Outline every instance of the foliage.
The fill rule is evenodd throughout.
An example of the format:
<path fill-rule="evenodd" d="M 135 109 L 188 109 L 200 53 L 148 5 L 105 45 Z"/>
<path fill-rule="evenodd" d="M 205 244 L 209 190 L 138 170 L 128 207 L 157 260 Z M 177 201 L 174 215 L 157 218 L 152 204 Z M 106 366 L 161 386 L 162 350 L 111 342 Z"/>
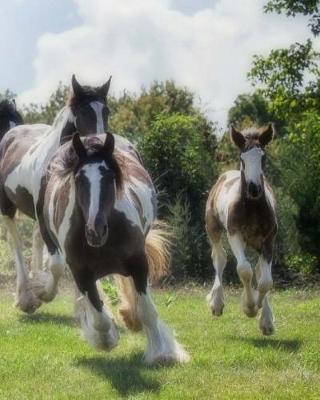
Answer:
<path fill-rule="evenodd" d="M 202 220 L 194 221 L 193 215 L 193 210 L 191 209 L 187 199 L 183 196 L 179 195 L 174 202 L 168 206 L 169 213 L 168 218 L 172 231 L 174 239 L 172 253 L 172 257 L 171 274 L 174 281 L 179 282 L 191 277 L 197 279 L 206 276 L 210 276 L 211 268 L 211 260 L 209 256 L 209 247 L 203 227 Z"/>
<path fill-rule="evenodd" d="M 154 121 L 159 114 L 166 115 L 170 115 L 174 113 L 189 115 L 195 115 L 200 113 L 194 106 L 194 94 L 185 88 L 177 87 L 173 81 L 158 82 L 156 81 L 151 84 L 149 89 L 143 88 L 139 95 L 127 93 L 126 91 L 118 98 L 111 97 L 108 103 L 111 111 L 110 120 L 110 128 L 116 132 L 125 136 L 137 142 L 150 130 Z"/>
<path fill-rule="evenodd" d="M 69 87 L 64 85 L 60 82 L 55 92 L 53 92 L 48 101 L 45 105 L 40 105 L 32 103 L 28 106 L 24 106 L 23 112 L 25 123 L 42 123 L 51 125 L 58 112 L 65 106 L 66 102 L 69 92 Z"/>
<path fill-rule="evenodd" d="M 284 13 L 288 16 L 296 16 L 297 14 L 301 14 L 306 16 L 310 16 L 308 24 L 312 32 L 315 36 L 319 35 L 320 31 L 320 19 L 319 0 L 269 0 L 264 9 L 267 12 L 271 12 Z"/>
<path fill-rule="evenodd" d="M 261 126 L 273 121 L 274 121 L 274 116 L 269 112 L 268 107 L 268 103 L 260 91 L 256 91 L 251 94 L 241 94 L 235 99 L 234 104 L 230 109 L 228 113 L 228 125 L 234 125 L 241 129 L 254 125 Z"/>
<path fill-rule="evenodd" d="M 118 304 L 119 302 L 119 298 L 117 289 L 113 282 L 112 282 L 110 278 L 105 278 L 100 281 L 101 282 L 101 286 L 104 292 L 110 301 L 110 303 L 114 306 Z"/>

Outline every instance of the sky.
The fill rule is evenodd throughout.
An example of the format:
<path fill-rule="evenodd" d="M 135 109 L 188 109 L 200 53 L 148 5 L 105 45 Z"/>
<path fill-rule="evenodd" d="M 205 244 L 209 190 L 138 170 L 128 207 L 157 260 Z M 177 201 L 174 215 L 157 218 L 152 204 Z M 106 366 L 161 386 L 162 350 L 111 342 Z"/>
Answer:
<path fill-rule="evenodd" d="M 70 83 L 72 73 L 75 73 L 80 82 L 88 84 L 102 84 L 112 74 L 111 92 L 116 95 L 125 90 L 139 92 L 142 85 L 147 86 L 154 80 L 174 79 L 179 85 L 185 86 L 195 92 L 197 100 L 210 119 L 218 121 L 221 126 L 225 126 L 227 113 L 237 95 L 252 90 L 246 76 L 250 68 L 253 54 L 266 54 L 273 48 L 287 46 L 296 41 L 304 41 L 310 36 L 305 17 L 289 18 L 280 15 L 263 13 L 264 0 L 27 0 L 0 0 L 0 92 L 8 88 L 18 95 L 18 105 L 32 103 L 45 103 L 60 81 L 66 84 Z"/>

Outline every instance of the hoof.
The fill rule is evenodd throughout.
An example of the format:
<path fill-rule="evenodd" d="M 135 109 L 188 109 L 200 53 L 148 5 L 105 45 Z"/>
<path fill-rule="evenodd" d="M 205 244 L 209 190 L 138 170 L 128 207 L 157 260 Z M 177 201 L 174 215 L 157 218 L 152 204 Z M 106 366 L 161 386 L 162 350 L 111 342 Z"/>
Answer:
<path fill-rule="evenodd" d="M 216 317 L 218 317 L 223 315 L 223 312 L 224 306 L 220 307 L 221 308 L 216 307 L 216 308 L 213 306 L 211 306 L 212 315 Z"/>
<path fill-rule="evenodd" d="M 213 316 L 219 317 L 220 316 L 223 314 L 224 304 L 222 300 L 221 299 L 221 294 L 220 296 L 216 296 L 211 292 L 207 295 L 206 299 L 209 306 L 211 310 Z"/>
<path fill-rule="evenodd" d="M 137 332 L 142 330 L 142 324 L 141 322 L 136 315 L 133 314 L 129 309 L 125 308 L 121 308 L 120 310 L 119 308 L 119 313 L 121 316 L 125 324 L 128 329 L 134 332 Z"/>
<path fill-rule="evenodd" d="M 178 352 L 172 353 L 164 353 L 156 355 L 150 358 L 146 356 L 144 360 L 147 365 L 164 365 L 181 364 L 185 364 L 189 362 L 190 360 L 190 356 L 181 347 Z"/>
<path fill-rule="evenodd" d="M 265 336 L 272 336 L 270 335 L 274 334 L 275 330 L 273 325 L 269 325 L 263 326 L 259 325 L 261 326 L 259 327 L 261 331 L 261 333 Z"/>
<path fill-rule="evenodd" d="M 256 316 L 258 312 L 259 308 L 255 305 L 251 306 L 243 306 L 243 310 L 247 317 L 252 318 Z"/>
<path fill-rule="evenodd" d="M 35 312 L 41 305 L 42 304 L 41 300 L 36 297 L 31 291 L 29 291 L 19 295 L 14 304 L 16 308 L 17 308 L 26 313 L 31 314 Z"/>
<path fill-rule="evenodd" d="M 50 302 L 56 297 L 58 290 L 57 285 L 54 284 L 53 275 L 46 271 L 35 271 L 32 275 L 30 282 L 31 289 L 37 298 L 44 302 Z"/>

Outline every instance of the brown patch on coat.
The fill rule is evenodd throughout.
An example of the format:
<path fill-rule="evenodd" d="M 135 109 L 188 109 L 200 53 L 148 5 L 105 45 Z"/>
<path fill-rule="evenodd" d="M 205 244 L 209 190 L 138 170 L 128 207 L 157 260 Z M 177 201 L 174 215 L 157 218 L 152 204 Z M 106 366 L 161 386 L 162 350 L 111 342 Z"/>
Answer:
<path fill-rule="evenodd" d="M 206 230 L 209 238 L 212 242 L 216 242 L 220 240 L 221 235 L 223 227 L 221 222 L 219 219 L 218 213 L 216 207 L 216 200 L 223 186 L 223 185 L 227 178 L 226 174 L 224 174 L 219 177 L 217 181 L 210 191 L 206 205 L 206 216 L 205 214 Z"/>
<path fill-rule="evenodd" d="M 53 220 L 56 232 L 58 232 L 61 224 L 64 218 L 66 208 L 67 208 L 69 202 L 70 180 L 67 178 L 61 185 L 61 190 L 59 190 L 55 193 L 53 202 L 59 204 L 59 207 L 55 207 L 54 211 Z"/>
<path fill-rule="evenodd" d="M 154 187 L 150 176 L 138 159 L 134 160 L 132 157 L 128 156 L 123 152 L 118 151 L 115 148 L 114 156 L 120 167 L 123 175 L 123 179 L 126 181 L 132 182 L 132 177 L 147 185 L 150 187 Z"/>
<path fill-rule="evenodd" d="M 270 246 L 268 242 L 272 241 L 277 231 L 277 223 L 274 211 L 265 196 L 263 196 L 257 200 L 244 199 L 239 195 L 229 207 L 227 226 L 228 231 L 230 235 L 240 233 L 247 245 L 259 252 L 264 252 L 264 249 L 269 249 L 266 253 L 267 259 L 271 259 L 272 255 L 269 250 Z"/>

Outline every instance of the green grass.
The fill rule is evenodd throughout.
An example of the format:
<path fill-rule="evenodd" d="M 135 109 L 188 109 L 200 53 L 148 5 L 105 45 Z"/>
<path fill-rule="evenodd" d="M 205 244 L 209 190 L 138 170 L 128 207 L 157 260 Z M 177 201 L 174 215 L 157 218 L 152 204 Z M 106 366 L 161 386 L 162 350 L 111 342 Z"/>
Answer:
<path fill-rule="evenodd" d="M 223 317 L 213 319 L 204 301 L 205 292 L 199 289 L 160 292 L 156 293 L 156 302 L 161 315 L 175 331 L 192 356 L 192 361 L 187 366 L 147 367 L 141 362 L 146 339 L 140 334 L 132 334 L 122 329 L 119 346 L 110 353 L 98 353 L 91 349 L 81 338 L 72 316 L 73 304 L 71 295 L 61 295 L 51 304 L 46 305 L 33 316 L 23 315 L 11 306 L 11 299 L 8 294 L 0 294 L 0 399 L 170 399 L 320 399 L 320 354 L 319 349 L 320 327 L 320 300 L 315 292 L 293 290 L 273 293 L 272 300 L 276 317 L 277 332 L 273 337 L 265 338 L 259 333 L 256 320 L 247 318 L 241 313 L 239 305 L 239 292 L 227 291 L 227 305 Z"/>

